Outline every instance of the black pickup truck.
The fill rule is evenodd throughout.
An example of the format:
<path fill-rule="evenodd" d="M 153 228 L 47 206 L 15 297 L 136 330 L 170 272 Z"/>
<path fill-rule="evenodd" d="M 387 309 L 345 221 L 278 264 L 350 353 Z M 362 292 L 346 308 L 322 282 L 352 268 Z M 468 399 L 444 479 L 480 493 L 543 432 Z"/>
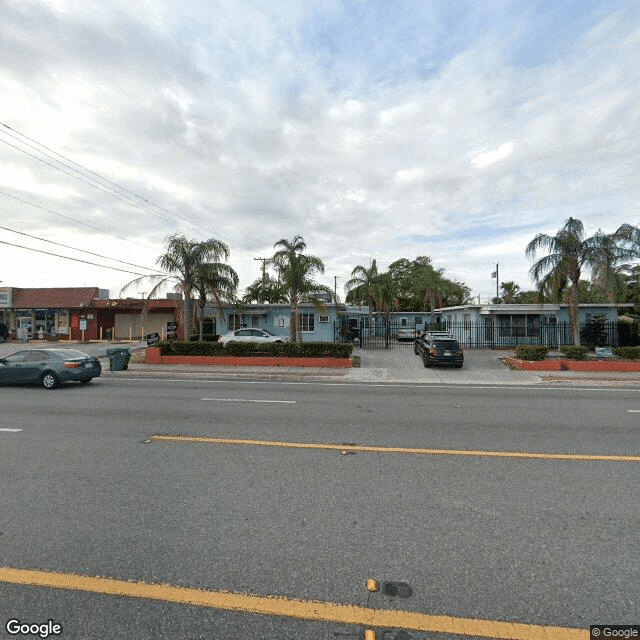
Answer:
<path fill-rule="evenodd" d="M 414 354 L 422 356 L 423 363 L 425 367 L 429 367 L 435 364 L 450 364 L 460 368 L 464 365 L 464 355 L 463 350 L 457 340 L 450 334 L 446 332 L 427 332 L 417 337 L 414 343 Z"/>

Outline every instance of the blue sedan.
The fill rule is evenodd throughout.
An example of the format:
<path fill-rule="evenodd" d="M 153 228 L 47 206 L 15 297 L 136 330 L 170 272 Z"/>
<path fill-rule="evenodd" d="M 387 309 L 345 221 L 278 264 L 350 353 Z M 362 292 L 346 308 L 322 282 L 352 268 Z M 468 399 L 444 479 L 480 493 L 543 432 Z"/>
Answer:
<path fill-rule="evenodd" d="M 35 349 L 19 351 L 0 359 L 0 383 L 9 383 L 40 384 L 47 389 L 55 389 L 61 382 L 74 381 L 88 383 L 94 378 L 100 376 L 102 369 L 98 359 L 79 350 L 62 348 L 52 348 L 48 349 Z"/>

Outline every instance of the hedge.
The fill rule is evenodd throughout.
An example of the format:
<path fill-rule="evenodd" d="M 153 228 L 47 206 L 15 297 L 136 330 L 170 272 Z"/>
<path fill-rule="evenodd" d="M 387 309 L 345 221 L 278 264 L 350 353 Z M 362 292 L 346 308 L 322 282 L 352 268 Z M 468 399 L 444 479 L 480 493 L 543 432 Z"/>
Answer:
<path fill-rule="evenodd" d="M 582 360 L 586 358 L 589 348 L 586 346 L 562 345 L 559 349 L 561 353 L 565 355 L 568 359 L 575 360 Z"/>
<path fill-rule="evenodd" d="M 516 356 L 518 359 L 530 361 L 538 361 L 547 359 L 549 349 L 545 346 L 537 345 L 520 345 L 516 347 Z"/>
<path fill-rule="evenodd" d="M 623 359 L 636 359 L 640 360 L 640 346 L 626 346 L 622 347 L 614 347 L 612 350 L 613 354 Z"/>
<path fill-rule="evenodd" d="M 188 342 L 176 340 L 160 342 L 153 346 L 159 347 L 162 356 L 177 355 L 230 356 L 253 356 L 319 358 L 349 358 L 353 350 L 353 345 L 345 343 L 321 342 L 300 343 L 288 342 L 260 343 L 233 341 L 227 342 L 225 347 L 221 342 Z"/>

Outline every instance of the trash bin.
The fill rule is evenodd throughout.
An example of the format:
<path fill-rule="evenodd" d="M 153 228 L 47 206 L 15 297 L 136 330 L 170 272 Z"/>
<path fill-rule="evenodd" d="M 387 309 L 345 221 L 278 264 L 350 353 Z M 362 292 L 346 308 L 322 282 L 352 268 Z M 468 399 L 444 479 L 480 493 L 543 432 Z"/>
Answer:
<path fill-rule="evenodd" d="M 109 328 L 105 330 L 105 339 L 110 341 L 112 338 L 113 329 Z"/>
<path fill-rule="evenodd" d="M 130 356 L 129 348 L 112 348 L 105 351 L 110 360 L 110 371 L 121 371 L 127 369 Z"/>

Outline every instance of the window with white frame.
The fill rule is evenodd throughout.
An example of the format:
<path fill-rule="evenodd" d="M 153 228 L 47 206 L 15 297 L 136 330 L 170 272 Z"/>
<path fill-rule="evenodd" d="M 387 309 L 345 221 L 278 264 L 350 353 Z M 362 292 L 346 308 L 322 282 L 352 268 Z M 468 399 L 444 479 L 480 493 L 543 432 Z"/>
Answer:
<path fill-rule="evenodd" d="M 315 317 L 314 314 L 306 313 L 300 313 L 300 324 L 302 332 L 313 332 L 314 330 Z"/>
<path fill-rule="evenodd" d="M 329 321 L 329 316 L 327 315 L 320 315 L 319 318 L 319 322 L 322 323 L 328 323 Z"/>
<path fill-rule="evenodd" d="M 229 330 L 233 330 L 241 328 L 241 316 L 238 314 L 228 314 L 228 326 Z"/>

